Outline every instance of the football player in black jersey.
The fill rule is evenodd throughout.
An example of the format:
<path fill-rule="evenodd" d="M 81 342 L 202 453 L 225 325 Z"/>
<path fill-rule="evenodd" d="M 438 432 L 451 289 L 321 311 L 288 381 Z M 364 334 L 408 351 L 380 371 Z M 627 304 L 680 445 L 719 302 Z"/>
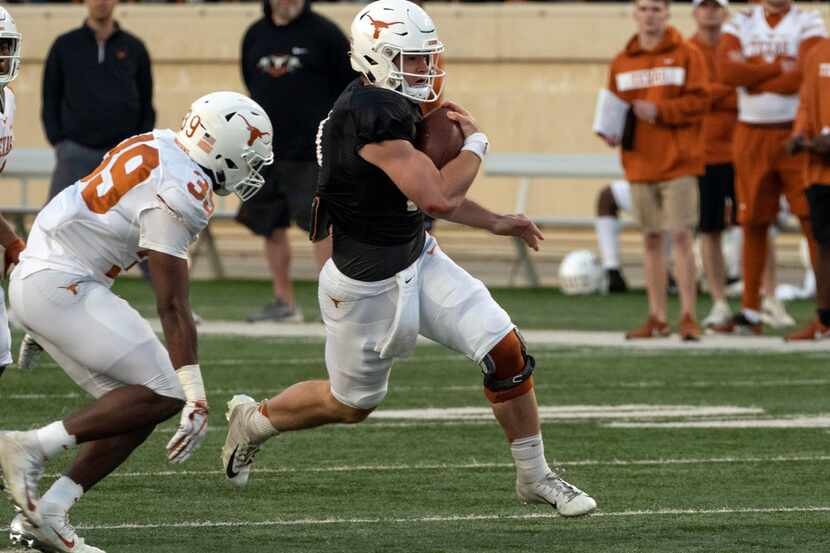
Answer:
<path fill-rule="evenodd" d="M 436 62 L 443 49 L 432 20 L 420 7 L 406 0 L 378 0 L 360 10 L 352 24 L 352 66 L 363 75 L 346 88 L 317 132 L 317 152 L 320 174 L 313 212 L 311 240 L 320 240 L 332 230 L 334 254 L 320 273 L 319 302 L 326 328 L 326 364 L 329 380 L 299 382 L 271 399 L 258 404 L 249 396 L 237 395 L 228 404 L 229 431 L 222 454 L 226 475 L 236 486 L 246 485 L 259 444 L 280 432 L 310 428 L 329 423 L 356 423 L 365 419 L 386 395 L 390 370 L 394 360 L 411 354 L 419 334 L 464 354 L 480 365 L 484 376 L 484 392 L 510 444 L 517 472 L 516 490 L 521 501 L 552 504 L 562 516 L 579 516 L 596 509 L 595 500 L 554 473 L 545 460 L 532 374 L 535 365 L 513 323 L 484 286 L 441 251 L 436 240 L 424 231 L 423 213 L 503 235 L 518 236 L 535 250 L 544 236 L 525 215 L 498 215 L 465 198 L 487 150 L 487 139 L 469 113 L 450 102 L 448 116 L 459 124 L 466 138 L 461 153 L 440 170 L 413 145 L 421 103 L 435 100 L 441 92 L 434 89 L 435 80 L 443 74 Z"/>

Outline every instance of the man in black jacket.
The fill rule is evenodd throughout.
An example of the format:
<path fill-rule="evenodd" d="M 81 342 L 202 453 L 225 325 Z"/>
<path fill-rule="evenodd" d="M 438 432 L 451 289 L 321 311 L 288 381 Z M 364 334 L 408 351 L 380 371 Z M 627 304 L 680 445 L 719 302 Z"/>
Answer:
<path fill-rule="evenodd" d="M 317 179 L 317 165 L 315 157 L 315 138 L 318 126 L 348 83 L 356 77 L 348 61 L 349 44 L 347 38 L 333 22 L 311 10 L 306 0 L 263 0 L 264 16 L 248 28 L 242 43 L 241 60 L 242 75 L 251 97 L 265 109 L 279 138 L 279 148 L 274 152 L 276 161 L 264 188 L 241 207 L 236 219 L 265 240 L 265 253 L 273 279 L 274 299 L 261 310 L 250 315 L 248 321 L 301 320 L 300 310 L 294 305 L 293 289 L 290 277 L 290 249 L 287 233 L 292 218 L 305 232 L 309 230 L 310 205 Z M 328 240 L 314 245 L 315 257 L 319 268 L 330 256 L 331 246 Z"/>
<path fill-rule="evenodd" d="M 152 105 L 152 79 L 149 55 L 140 39 L 121 29 L 112 16 L 117 0 L 86 0 L 89 15 L 81 27 L 59 36 L 50 49 L 44 69 L 42 119 L 48 140 L 55 148 L 57 162 L 50 186 L 49 199 L 93 170 L 106 152 L 125 138 L 151 130 L 155 122 L 155 112 Z"/>

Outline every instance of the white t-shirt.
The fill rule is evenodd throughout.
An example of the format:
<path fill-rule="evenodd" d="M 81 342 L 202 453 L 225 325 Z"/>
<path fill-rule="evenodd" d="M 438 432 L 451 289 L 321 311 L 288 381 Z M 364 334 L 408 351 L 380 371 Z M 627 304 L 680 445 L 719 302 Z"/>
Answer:
<path fill-rule="evenodd" d="M 763 6 L 755 5 L 738 12 L 723 27 L 724 34 L 730 34 L 739 39 L 744 58 L 762 57 L 766 62 L 771 63 L 784 58 L 797 60 L 801 43 L 810 38 L 827 36 L 825 25 L 819 13 L 815 11 L 805 11 L 793 6 L 778 24 L 772 29 L 767 22 Z M 743 87 L 737 87 L 739 120 L 748 123 L 783 123 L 795 120 L 798 106 L 798 94 L 786 95 L 766 92 L 758 94 L 751 94 Z"/>
<path fill-rule="evenodd" d="M 203 171 L 176 143 L 174 133 L 169 130 L 156 130 L 125 140 L 107 154 L 97 169 L 52 199 L 38 215 L 31 230 L 26 248 L 21 255 L 21 278 L 46 268 L 92 278 L 109 286 L 118 274 L 146 256 L 146 250 L 153 250 L 186 259 L 188 247 L 206 226 L 214 208 L 210 180 Z"/>

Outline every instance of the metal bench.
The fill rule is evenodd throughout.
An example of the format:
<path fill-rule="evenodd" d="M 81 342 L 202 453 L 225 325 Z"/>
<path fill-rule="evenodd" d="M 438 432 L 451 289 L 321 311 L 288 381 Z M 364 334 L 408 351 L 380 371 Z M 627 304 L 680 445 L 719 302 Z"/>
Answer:
<path fill-rule="evenodd" d="M 486 157 L 483 171 L 489 176 L 507 176 L 519 178 L 519 185 L 517 189 L 514 208 L 516 213 L 526 213 L 529 193 L 533 179 L 538 178 L 618 179 L 624 177 L 618 156 L 611 154 L 564 154 L 494 153 Z M 540 215 L 530 217 L 538 225 L 592 228 L 594 224 L 594 215 L 586 217 L 567 217 Z M 517 261 L 523 268 L 530 285 L 534 287 L 539 286 L 540 280 L 534 263 L 525 244 L 520 238 L 514 237 L 513 241 L 517 255 Z"/>
<path fill-rule="evenodd" d="M 26 216 L 35 216 L 42 206 L 38 204 L 33 204 L 29 195 L 29 185 L 32 180 L 50 180 L 55 164 L 54 150 L 50 149 L 17 148 L 10 153 L 4 170 L 0 177 L 18 179 L 20 189 L 20 203 L 15 206 L 0 206 L 0 212 L 16 225 L 18 232 L 24 237 L 26 233 L 25 222 Z M 209 225 L 201 234 L 191 253 L 191 258 L 194 265 L 206 253 L 214 275 L 218 278 L 223 278 L 225 274 L 223 264 Z M 212 220 L 233 218 L 236 214 L 226 208 L 224 198 L 220 198 L 217 204 L 217 208 L 213 215 Z"/>

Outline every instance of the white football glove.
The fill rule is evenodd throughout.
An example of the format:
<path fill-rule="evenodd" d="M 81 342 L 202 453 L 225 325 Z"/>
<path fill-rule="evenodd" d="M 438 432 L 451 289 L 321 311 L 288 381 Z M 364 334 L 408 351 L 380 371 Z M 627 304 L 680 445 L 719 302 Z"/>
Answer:
<path fill-rule="evenodd" d="M 208 424 L 208 406 L 199 364 L 193 364 L 180 367 L 176 371 L 186 398 L 186 403 L 182 410 L 178 429 L 166 447 L 168 459 L 171 463 L 181 463 L 187 460 L 206 437 Z"/>
<path fill-rule="evenodd" d="M 188 401 L 182 410 L 178 430 L 166 446 L 168 459 L 172 463 L 181 463 L 187 460 L 198 447 L 207 435 L 208 421 L 208 407 L 206 401 Z"/>

